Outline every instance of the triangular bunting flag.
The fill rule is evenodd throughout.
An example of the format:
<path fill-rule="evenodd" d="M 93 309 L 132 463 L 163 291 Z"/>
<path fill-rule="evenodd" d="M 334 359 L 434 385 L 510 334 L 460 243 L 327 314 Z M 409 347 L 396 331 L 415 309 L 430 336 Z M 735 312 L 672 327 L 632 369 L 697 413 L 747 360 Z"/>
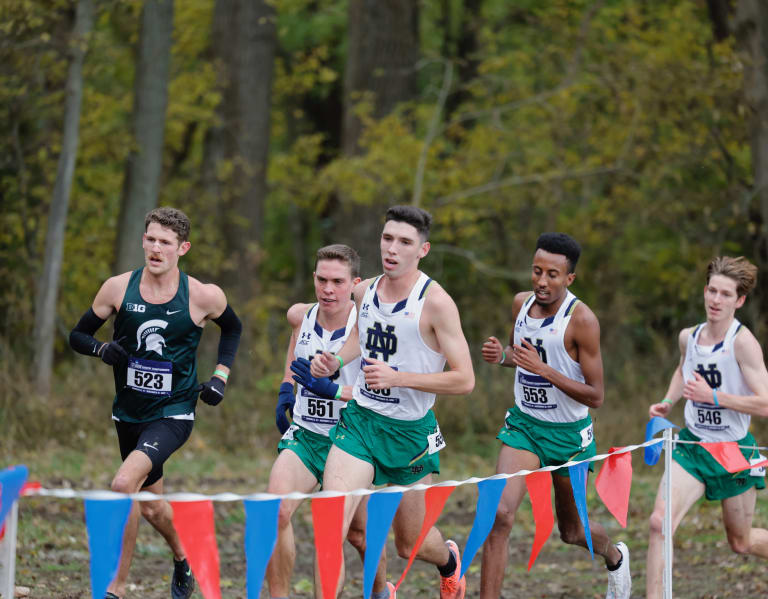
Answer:
<path fill-rule="evenodd" d="M 550 471 L 539 471 L 526 475 L 525 480 L 531 502 L 535 527 L 535 536 L 528 564 L 528 570 L 530 571 L 540 551 L 551 534 L 554 524 L 551 495 L 552 480 Z"/>
<path fill-rule="evenodd" d="M 342 531 L 343 525 L 345 496 L 334 497 L 314 498 L 311 502 L 315 540 L 317 563 L 321 581 L 322 595 L 324 599 L 335 599 L 343 556 L 342 549 Z"/>
<path fill-rule="evenodd" d="M 751 465 L 741 452 L 737 442 L 701 442 L 700 445 L 722 466 L 730 473 L 734 473 L 766 464 L 768 460 L 754 465 Z"/>
<path fill-rule="evenodd" d="M 280 499 L 262 501 L 244 500 L 244 506 L 246 517 L 245 543 L 246 565 L 246 587 L 248 599 L 258 599 L 262 586 L 266 568 L 275 546 L 277 535 L 277 524 Z"/>
<path fill-rule="evenodd" d="M 418 551 L 431 528 L 437 520 L 442 510 L 447 499 L 454 490 L 455 486 L 441 486 L 439 487 L 431 487 L 427 489 L 424 496 L 425 504 L 425 516 L 420 534 L 410 556 L 406 567 L 395 586 L 399 588 L 414 560 Z"/>
<path fill-rule="evenodd" d="M 587 544 L 592 559 L 594 559 L 594 555 L 588 517 L 586 497 L 586 492 L 587 476 L 589 464 L 587 461 L 568 467 L 574 499 L 584 530 Z"/>
<path fill-rule="evenodd" d="M 491 530 L 494 522 L 499 501 L 508 479 L 481 480 L 478 484 L 478 498 L 475 517 L 462 557 L 462 565 L 460 576 L 464 576 L 477 552 L 483 544 Z"/>
<path fill-rule="evenodd" d="M 206 599 L 221 599 L 220 582 L 220 565 L 215 533 L 213 506 L 212 501 L 208 500 L 201 501 L 176 501 L 170 502 L 173 509 L 173 524 L 178 534 L 193 573 L 196 579 L 201 592 Z"/>
<path fill-rule="evenodd" d="M 24 465 L 16 465 L 0 471 L 0 525 L 2 525 L 12 506 L 19 496 L 22 488 L 28 476 L 28 468 Z"/>
<path fill-rule="evenodd" d="M 646 426 L 645 442 L 649 441 L 659 432 L 668 428 L 678 428 L 675 424 L 661 417 L 652 417 Z M 658 462 L 663 446 L 662 441 L 658 443 L 651 445 L 645 447 L 644 454 L 645 463 L 652 466 Z"/>
<path fill-rule="evenodd" d="M 90 574 L 92 595 L 94 599 L 103 599 L 110 583 L 116 575 L 121 554 L 124 530 L 132 508 L 133 502 L 128 498 L 101 500 L 86 499 L 84 503 L 86 524 L 90 557 Z"/>
<path fill-rule="evenodd" d="M 633 471 L 632 469 L 631 452 L 617 454 L 613 453 L 621 448 L 613 448 L 609 450 L 610 455 L 604 463 L 595 481 L 596 490 L 603 502 L 622 527 L 626 529 L 627 517 Z"/>
<path fill-rule="evenodd" d="M 388 532 L 395 514 L 402 498 L 403 492 L 379 492 L 369 496 L 367 508 L 366 539 L 366 548 L 364 564 L 364 576 L 363 595 L 364 599 L 369 599 L 372 589 L 380 557 L 386 541 Z"/>

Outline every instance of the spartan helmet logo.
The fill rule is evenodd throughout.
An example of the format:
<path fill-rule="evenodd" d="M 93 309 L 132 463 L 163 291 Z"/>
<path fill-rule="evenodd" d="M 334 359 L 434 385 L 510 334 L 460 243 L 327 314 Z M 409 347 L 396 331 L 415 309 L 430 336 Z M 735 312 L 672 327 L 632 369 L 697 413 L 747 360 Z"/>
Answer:
<path fill-rule="evenodd" d="M 144 343 L 147 351 L 153 351 L 157 353 L 161 356 L 163 355 L 163 349 L 166 345 L 166 341 L 159 332 L 168 327 L 168 322 L 160 319 L 154 319 L 144 323 L 137 329 L 137 351 L 141 349 L 142 343 Z"/>

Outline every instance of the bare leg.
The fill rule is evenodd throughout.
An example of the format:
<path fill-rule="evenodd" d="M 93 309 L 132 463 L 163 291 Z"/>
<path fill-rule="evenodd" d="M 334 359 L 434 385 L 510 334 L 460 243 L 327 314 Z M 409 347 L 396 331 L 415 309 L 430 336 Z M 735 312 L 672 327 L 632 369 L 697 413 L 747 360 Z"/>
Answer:
<path fill-rule="evenodd" d="M 124 596 L 137 535 L 140 509 L 134 501 L 123 535 L 122 548 L 117 574 L 106 590 L 120 597 Z M 152 463 L 146 455 L 134 450 L 125 460 L 114 477 L 111 486 L 112 491 L 123 493 L 134 493 L 138 491 L 152 468 Z"/>
<path fill-rule="evenodd" d="M 756 490 L 754 487 L 737 496 L 728 498 L 722 501 L 722 507 L 723 519 L 729 543 L 733 551 L 739 554 L 749 554 L 768 559 L 768 530 L 761 528 L 753 528 L 752 523 L 756 498 Z"/>
<path fill-rule="evenodd" d="M 291 520 L 293 514 L 300 504 L 301 500 L 284 500 L 280 503 L 278 518 L 278 533 L 275 548 L 266 570 L 266 578 L 271 597 L 289 597 L 291 587 L 290 582 L 294 567 L 296 551 Z M 267 492 L 275 494 L 286 494 L 296 491 L 306 493 L 311 492 L 317 485 L 317 481 L 314 476 L 306 467 L 296 453 L 288 449 L 284 449 L 275 461 L 272 468 Z"/>
<path fill-rule="evenodd" d="M 374 469 L 372 464 L 349 454 L 334 445 L 330 449 L 325 466 L 323 484 L 323 489 L 331 491 L 348 491 L 370 487 L 374 477 Z M 342 538 L 346 538 L 350 528 L 353 517 L 361 500 L 361 496 L 349 496 L 345 499 Z M 342 584 L 345 576 L 345 566 L 342 558 L 342 565 L 339 579 Z M 320 580 L 316 570 L 316 581 Z M 320 586 L 316 584 L 316 590 Z"/>
<path fill-rule="evenodd" d="M 480 595 L 481 599 L 499 599 L 501 592 L 505 569 L 508 559 L 508 540 L 514 521 L 516 512 L 527 491 L 524 478 L 521 476 L 508 479 L 500 500 L 493 528 L 484 544 L 482 558 Z M 540 466 L 539 458 L 531 452 L 512 448 L 502 444 L 497 463 L 496 472 L 509 474 L 522 470 L 534 470 Z"/>
<path fill-rule="evenodd" d="M 186 556 L 173 523 L 173 512 L 169 503 L 165 500 L 157 500 L 155 501 L 145 501 L 141 502 L 141 512 L 144 517 L 163 537 L 173 552 L 175 560 L 183 560 Z M 143 490 L 158 494 L 163 494 L 163 480 L 162 478 Z"/>
<path fill-rule="evenodd" d="M 665 510 L 664 491 L 665 477 L 661 478 L 653 511 L 649 521 L 649 541 L 646 566 L 646 599 L 661 599 L 663 592 L 663 570 L 664 566 L 663 549 L 663 523 Z M 671 464 L 671 522 L 673 534 L 688 511 L 704 492 L 705 488 L 702 483 L 682 468 L 674 459 Z"/>

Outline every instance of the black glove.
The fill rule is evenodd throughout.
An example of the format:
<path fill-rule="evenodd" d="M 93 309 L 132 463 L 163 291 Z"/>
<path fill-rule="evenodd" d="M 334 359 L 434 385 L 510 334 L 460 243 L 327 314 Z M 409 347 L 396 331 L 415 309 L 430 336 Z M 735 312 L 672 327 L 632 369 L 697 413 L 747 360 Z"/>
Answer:
<path fill-rule="evenodd" d="M 285 382 L 280 385 L 278 397 L 278 402 L 276 408 L 276 425 L 281 434 L 284 434 L 289 427 L 290 423 L 286 415 L 286 411 L 290 412 L 291 417 L 293 417 L 293 409 L 295 402 L 295 397 L 292 383 Z"/>
<path fill-rule="evenodd" d="M 129 355 L 119 343 L 126 337 L 121 337 L 121 338 L 103 345 L 97 353 L 103 362 L 111 366 L 115 366 L 120 365 L 126 361 Z"/>
<path fill-rule="evenodd" d="M 328 377 L 314 378 L 310 372 L 310 361 L 303 358 L 299 358 L 291 363 L 290 368 L 294 373 L 293 379 L 317 396 L 330 399 L 335 399 L 339 388 L 338 384 L 332 383 Z"/>
<path fill-rule="evenodd" d="M 220 378 L 214 375 L 209 381 L 201 384 L 199 389 L 200 393 L 200 399 L 207 404 L 214 406 L 218 405 L 223 399 L 226 383 Z"/>

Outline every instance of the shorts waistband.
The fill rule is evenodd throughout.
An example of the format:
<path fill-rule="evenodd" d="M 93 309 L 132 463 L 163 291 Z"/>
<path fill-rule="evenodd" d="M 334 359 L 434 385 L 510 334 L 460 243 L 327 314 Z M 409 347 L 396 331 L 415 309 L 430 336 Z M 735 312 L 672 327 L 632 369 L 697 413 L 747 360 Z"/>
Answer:
<path fill-rule="evenodd" d="M 516 417 L 541 427 L 562 430 L 580 430 L 592 423 L 591 415 L 580 420 L 572 422 L 554 422 L 538 419 L 523 412 L 515 405 L 507 412 Z"/>
<path fill-rule="evenodd" d="M 422 418 L 415 420 L 406 420 L 393 418 L 383 415 L 368 408 L 362 407 L 353 399 L 348 401 L 345 410 L 351 408 L 353 412 L 357 411 L 363 414 L 367 417 L 378 421 L 383 424 L 402 429 L 415 429 L 437 422 L 434 412 L 430 409 Z"/>
<path fill-rule="evenodd" d="M 710 442 L 712 441 L 707 441 L 699 437 L 693 433 L 687 427 L 683 427 L 678 434 L 679 437 L 686 441 L 705 442 Z M 735 440 L 727 441 L 725 442 L 734 442 L 741 445 L 753 444 L 757 450 L 758 444 L 751 432 L 748 432 L 743 438 Z"/>

